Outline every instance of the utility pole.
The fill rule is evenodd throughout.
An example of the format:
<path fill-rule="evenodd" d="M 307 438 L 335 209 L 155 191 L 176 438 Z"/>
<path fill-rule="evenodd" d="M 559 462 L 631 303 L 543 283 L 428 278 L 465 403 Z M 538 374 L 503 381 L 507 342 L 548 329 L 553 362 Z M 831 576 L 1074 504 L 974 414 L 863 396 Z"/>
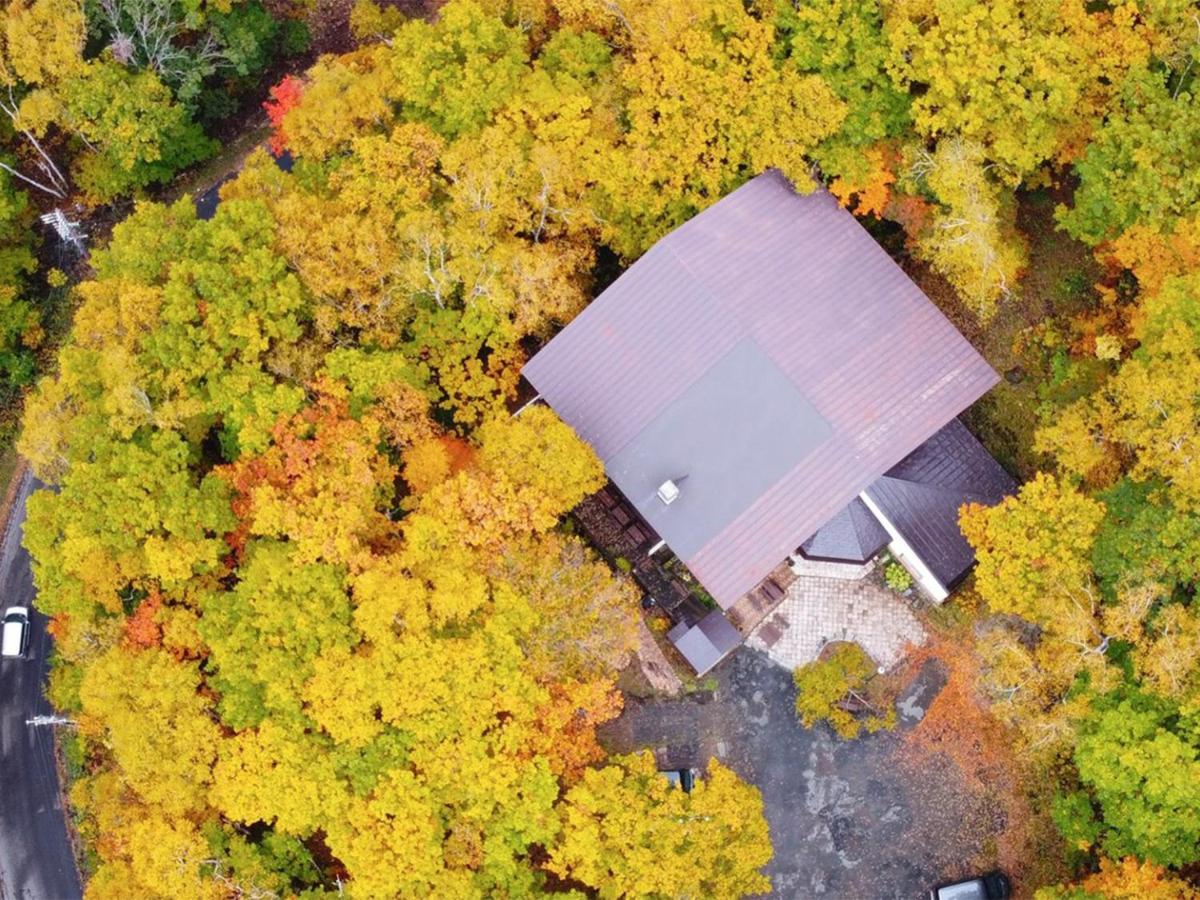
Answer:
<path fill-rule="evenodd" d="M 41 222 L 52 227 L 63 243 L 69 245 L 79 253 L 83 254 L 86 234 L 82 231 L 78 222 L 70 220 L 60 208 L 56 208 L 49 213 L 45 214 L 40 217 Z"/>
<path fill-rule="evenodd" d="M 26 720 L 26 726 L 55 726 L 74 727 L 76 723 L 71 719 L 62 716 L 54 715 L 37 715 Z"/>

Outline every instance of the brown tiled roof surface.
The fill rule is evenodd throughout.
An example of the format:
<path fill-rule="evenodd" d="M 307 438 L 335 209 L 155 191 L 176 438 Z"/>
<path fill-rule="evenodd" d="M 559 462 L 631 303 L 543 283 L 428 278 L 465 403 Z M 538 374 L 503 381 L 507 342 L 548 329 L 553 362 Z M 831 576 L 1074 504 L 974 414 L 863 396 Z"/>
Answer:
<path fill-rule="evenodd" d="M 611 459 L 741 340 L 752 339 L 832 428 L 830 436 L 808 454 L 799 454 L 784 473 L 684 561 L 720 604 L 728 607 L 853 498 L 994 385 L 998 376 L 859 224 L 824 190 L 800 197 L 779 173 L 769 172 L 755 178 L 657 243 L 525 366 L 524 374 L 551 406 L 606 460 Z M 635 505 L 658 501 L 630 496 Z"/>

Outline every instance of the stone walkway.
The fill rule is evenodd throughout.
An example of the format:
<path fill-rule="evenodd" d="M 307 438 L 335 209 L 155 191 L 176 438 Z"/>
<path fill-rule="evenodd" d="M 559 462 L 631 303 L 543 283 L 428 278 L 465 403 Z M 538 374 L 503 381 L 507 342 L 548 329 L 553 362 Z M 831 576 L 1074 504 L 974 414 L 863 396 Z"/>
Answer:
<path fill-rule="evenodd" d="M 904 600 L 872 579 L 851 580 L 805 575 L 789 584 L 786 597 L 773 613 L 756 628 L 747 641 L 750 646 L 763 650 L 776 664 L 792 669 L 816 659 L 823 646 L 830 641 L 853 641 L 859 644 L 879 666 L 888 670 L 901 660 L 908 645 L 921 645 L 925 639 L 924 631 Z"/>

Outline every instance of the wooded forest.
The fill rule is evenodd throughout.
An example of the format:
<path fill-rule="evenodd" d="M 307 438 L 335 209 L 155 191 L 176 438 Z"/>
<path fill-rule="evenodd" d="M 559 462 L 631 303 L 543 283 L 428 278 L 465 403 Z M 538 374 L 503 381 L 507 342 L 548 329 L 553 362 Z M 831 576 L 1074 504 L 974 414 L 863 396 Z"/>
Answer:
<path fill-rule="evenodd" d="M 1 32 L 0 367 L 13 393 L 29 382 L 18 449 L 48 486 L 30 499 L 25 541 L 57 646 L 49 698 L 77 727 L 63 739 L 91 898 L 624 896 L 733 898 L 770 889 L 760 870 L 772 854 L 760 793 L 716 761 L 691 794 L 670 788 L 647 756 L 606 757 L 595 731 L 623 708 L 615 677 L 637 644 L 638 592 L 564 524 L 563 515 L 605 482 L 600 460 L 546 407 L 509 415 L 522 361 L 656 240 L 763 169 L 778 168 L 802 191 L 825 185 L 907 266 L 945 289 L 932 296 L 1011 382 L 971 423 L 1025 485 L 998 508 L 965 507 L 960 524 L 978 553 L 972 692 L 1013 736 L 1013 752 L 1056 789 L 1053 814 L 1070 883 L 1043 886 L 1039 898 L 1193 898 L 1200 859 L 1200 302 L 1200 12 L 1185 0 L 450 0 L 436 9 L 358 1 L 348 17 L 352 48 L 273 82 L 266 104 L 272 149 L 296 160 L 286 173 L 260 148 L 223 189 L 215 218 L 199 221 L 191 197 L 155 203 L 152 192 L 219 149 L 220 123 L 306 45 L 305 6 L 249 0 L 15 0 Z M 71 202 L 121 219 L 73 287 L 38 246 L 36 213 Z M 1086 263 L 1065 290 L 1033 296 L 1031 263 L 1068 246 Z M 46 296 L 69 292 L 69 332 L 48 338 Z M 1049 229 L 1033 234 L 1026 211 L 1041 208 Z"/>

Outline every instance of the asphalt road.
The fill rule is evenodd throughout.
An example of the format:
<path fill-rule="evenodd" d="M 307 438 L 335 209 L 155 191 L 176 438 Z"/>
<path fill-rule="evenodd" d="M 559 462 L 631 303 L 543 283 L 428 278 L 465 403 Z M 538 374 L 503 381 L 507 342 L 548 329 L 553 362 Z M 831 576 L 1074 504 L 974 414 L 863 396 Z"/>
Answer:
<path fill-rule="evenodd" d="M 70 900 L 83 896 L 68 838 L 53 753 L 53 736 L 48 726 L 28 727 L 25 719 L 53 712 L 42 694 L 53 640 L 45 631 L 46 618 L 35 611 L 32 617 L 32 631 L 28 656 L 21 660 L 0 660 L 0 900 Z M 0 544 L 0 607 L 34 605 L 35 592 L 28 553 L 21 545 L 26 500 L 31 492 L 41 486 L 27 471 L 22 479 L 7 529 Z"/>
<path fill-rule="evenodd" d="M 48 726 L 27 726 L 28 717 L 53 713 L 42 692 L 48 669 L 52 640 L 45 630 L 46 619 L 34 610 L 29 651 L 25 660 L 0 660 L 0 900 L 73 900 L 83 895 L 68 838 L 53 754 L 52 735 Z M 13 514 L 0 545 L 0 612 L 10 606 L 33 606 L 35 594 L 29 556 L 20 543 L 28 494 L 42 486 L 26 471 L 14 503 Z M 194 198 L 199 219 L 212 219 L 219 204 L 219 188 L 237 173 L 232 173 Z M 281 170 L 291 171 L 293 157 L 286 152 L 274 159 Z"/>

